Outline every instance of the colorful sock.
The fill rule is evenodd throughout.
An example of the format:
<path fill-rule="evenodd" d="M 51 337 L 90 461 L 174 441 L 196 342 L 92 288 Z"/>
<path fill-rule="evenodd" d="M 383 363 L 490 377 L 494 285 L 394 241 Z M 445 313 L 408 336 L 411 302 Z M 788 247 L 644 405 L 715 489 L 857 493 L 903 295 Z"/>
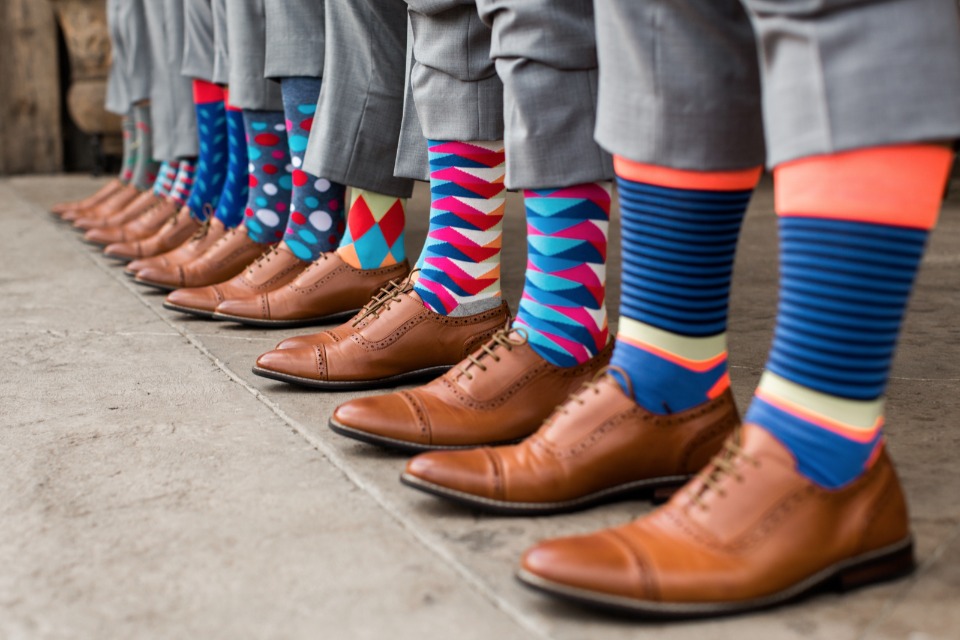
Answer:
<path fill-rule="evenodd" d="M 245 223 L 249 237 L 257 243 L 268 244 L 281 240 L 288 221 L 292 181 L 290 160 L 283 111 L 244 110 L 243 113 L 247 144 L 249 183 L 248 201 L 245 211 Z"/>
<path fill-rule="evenodd" d="M 431 209 L 428 235 L 417 265 L 421 270 L 415 288 L 427 308 L 442 315 L 453 316 L 474 315 L 501 304 L 500 267 L 503 216 L 505 205 L 505 155 L 503 142 L 449 142 L 428 140 L 431 190 Z"/>
<path fill-rule="evenodd" d="M 136 128 L 136 123 L 131 110 L 129 114 L 122 117 L 121 125 L 122 129 L 123 153 L 119 178 L 124 184 L 129 184 L 133 176 L 133 171 L 137 161 Z"/>
<path fill-rule="evenodd" d="M 919 145 L 874 148 L 800 160 L 776 169 L 776 206 L 781 221 L 781 289 L 775 336 L 767 367 L 745 420 L 764 427 L 794 454 L 799 472 L 821 486 L 835 490 L 858 478 L 882 450 L 883 398 L 902 320 L 930 228 L 934 227 L 953 154 L 944 147 Z"/>
<path fill-rule="evenodd" d="M 616 157 L 615 162 L 621 204 L 623 268 L 620 323 L 612 364 L 624 372 L 628 381 L 615 372 L 625 389 L 632 389 L 637 404 L 654 413 L 667 414 L 687 410 L 723 393 L 729 386 L 725 337 L 730 285 L 737 242 L 744 214 L 762 169 L 724 172 L 685 171 L 641 164 Z"/>
<path fill-rule="evenodd" d="M 287 245 L 300 260 L 313 261 L 323 253 L 336 248 L 344 231 L 345 186 L 307 173 L 301 169 L 306 148 L 313 121 L 321 86 L 321 78 L 298 77 L 281 79 L 281 84 L 289 149 L 291 157 L 293 186 L 289 217 L 284 238 Z"/>
<path fill-rule="evenodd" d="M 161 165 L 156 179 L 153 186 L 153 192 L 156 196 L 163 197 L 170 196 L 179 170 L 179 162 L 175 161 L 174 162 L 164 161 Z"/>
<path fill-rule="evenodd" d="M 568 367 L 583 363 L 597 354 L 606 344 L 608 336 L 607 314 L 605 304 L 607 241 L 611 198 L 608 187 L 600 183 L 592 183 L 559 189 L 527 190 L 525 194 L 527 225 L 528 258 L 525 283 L 515 325 L 526 329 L 532 349 L 554 365 Z"/>
<path fill-rule="evenodd" d="M 346 228 L 337 251 L 338 255 L 348 264 L 357 269 L 373 269 L 397 264 L 406 259 L 404 240 L 406 200 L 354 187 L 351 191 L 350 202 Z"/>
<path fill-rule="evenodd" d="M 217 85 L 201 80 L 194 80 L 193 84 L 200 153 L 191 194 L 187 204 L 193 217 L 197 220 L 204 221 L 216 210 L 225 181 L 228 156 L 227 128 L 224 101 L 224 90 Z"/>
<path fill-rule="evenodd" d="M 217 205 L 215 216 L 227 229 L 235 227 L 243 220 L 244 210 L 248 197 L 249 186 L 247 149 L 242 110 L 229 105 L 229 91 L 224 89 L 224 98 L 228 144 L 228 161 L 225 181 Z"/>
<path fill-rule="evenodd" d="M 193 187 L 195 172 L 195 162 L 192 158 L 191 160 L 180 160 L 178 173 L 172 189 L 169 196 L 179 207 L 185 206 L 191 195 Z"/>
<path fill-rule="evenodd" d="M 157 176 L 159 164 L 152 156 L 152 134 L 150 108 L 146 103 L 133 106 L 133 111 L 136 128 L 136 158 L 131 177 L 129 182 L 142 192 L 151 188 Z"/>

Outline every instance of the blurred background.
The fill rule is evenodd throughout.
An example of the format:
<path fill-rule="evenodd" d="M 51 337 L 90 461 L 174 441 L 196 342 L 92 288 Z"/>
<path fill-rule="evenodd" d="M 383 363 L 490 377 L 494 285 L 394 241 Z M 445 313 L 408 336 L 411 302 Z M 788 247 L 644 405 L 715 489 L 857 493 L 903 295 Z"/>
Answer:
<path fill-rule="evenodd" d="M 0 111 L 0 176 L 29 173 L 74 172 L 104 173 L 117 170 L 121 151 L 120 119 L 103 108 L 110 58 L 110 45 L 107 28 L 105 0 L 0 0 Z"/>

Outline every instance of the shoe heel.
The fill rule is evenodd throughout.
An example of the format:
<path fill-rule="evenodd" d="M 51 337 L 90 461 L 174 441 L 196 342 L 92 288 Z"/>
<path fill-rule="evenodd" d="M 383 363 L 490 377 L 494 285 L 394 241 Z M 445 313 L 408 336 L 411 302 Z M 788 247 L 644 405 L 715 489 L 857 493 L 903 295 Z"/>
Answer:
<path fill-rule="evenodd" d="M 842 591 L 849 591 L 870 584 L 893 579 L 910 574 L 916 567 L 913 544 L 912 542 L 906 546 L 883 556 L 871 559 L 842 571 L 837 577 L 837 586 Z"/>

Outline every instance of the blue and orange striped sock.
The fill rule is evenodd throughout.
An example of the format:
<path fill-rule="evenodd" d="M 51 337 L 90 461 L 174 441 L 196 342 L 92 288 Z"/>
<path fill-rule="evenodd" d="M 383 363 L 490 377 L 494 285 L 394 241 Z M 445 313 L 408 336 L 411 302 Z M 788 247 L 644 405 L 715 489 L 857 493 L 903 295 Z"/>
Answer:
<path fill-rule="evenodd" d="M 203 221 L 216 210 L 226 178 L 226 171 L 228 159 L 227 123 L 224 99 L 224 90 L 220 86 L 201 80 L 194 80 L 193 84 L 197 121 L 199 144 L 199 154 L 191 194 L 187 202 L 192 218 Z"/>
<path fill-rule="evenodd" d="M 737 242 L 746 209 L 761 172 L 760 168 L 723 172 L 684 171 L 636 163 L 615 157 L 622 215 L 623 273 L 620 324 L 612 364 L 626 374 L 627 381 L 615 370 L 625 389 L 632 389 L 637 404 L 654 413 L 665 414 L 687 410 L 722 394 L 729 386 L 727 361 L 726 328 L 730 285 Z"/>
<path fill-rule="evenodd" d="M 248 194 L 248 167 L 247 150 L 242 110 L 229 104 L 229 89 L 224 89 L 224 100 L 227 126 L 228 156 L 225 179 L 216 209 L 215 216 L 228 229 L 235 227 L 242 221 Z"/>
<path fill-rule="evenodd" d="M 442 315 L 459 316 L 478 314 L 501 304 L 500 267 L 503 216 L 505 207 L 505 154 L 503 142 L 460 142 L 428 141 L 430 166 L 431 210 L 428 235 L 417 266 L 422 270 L 414 288 L 427 308 Z"/>
<path fill-rule="evenodd" d="M 858 478 L 882 449 L 883 397 L 901 324 L 930 229 L 934 226 L 952 158 L 948 148 L 930 145 L 906 145 L 867 149 L 799 160 L 776 169 L 776 204 L 781 230 L 781 294 L 774 340 L 767 367 L 745 420 L 768 430 L 795 455 L 798 471 L 819 485 L 835 490 Z"/>
<path fill-rule="evenodd" d="M 178 171 L 173 187 L 168 195 L 178 207 L 185 206 L 192 192 L 196 165 L 193 160 L 181 160 L 179 164 Z"/>
<path fill-rule="evenodd" d="M 525 192 L 528 238 L 528 258 L 525 283 L 515 324 L 526 330 L 532 348 L 546 360 L 557 366 L 574 366 L 590 359 L 603 349 L 608 339 L 607 313 L 605 308 L 607 241 L 611 198 L 608 186 L 600 183 L 590 183 L 559 189 L 529 190 Z"/>
<path fill-rule="evenodd" d="M 179 161 L 164 161 L 161 165 L 153 186 L 153 194 L 160 197 L 166 197 L 170 196 L 179 171 Z"/>

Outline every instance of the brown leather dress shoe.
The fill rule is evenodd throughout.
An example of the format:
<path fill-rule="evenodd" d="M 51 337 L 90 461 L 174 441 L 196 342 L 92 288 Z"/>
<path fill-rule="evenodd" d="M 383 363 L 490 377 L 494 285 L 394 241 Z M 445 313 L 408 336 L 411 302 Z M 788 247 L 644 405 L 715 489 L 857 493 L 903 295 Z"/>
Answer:
<path fill-rule="evenodd" d="M 150 266 L 138 271 L 136 277 L 137 282 L 165 290 L 204 287 L 224 282 L 241 273 L 268 250 L 271 245 L 259 244 L 250 239 L 245 226 L 241 225 L 229 230 L 203 254 L 194 260 L 185 263 L 164 267 Z"/>
<path fill-rule="evenodd" d="M 59 216 L 71 211 L 90 208 L 108 197 L 117 190 L 124 185 L 118 178 L 114 178 L 98 189 L 95 193 L 80 200 L 58 203 L 52 206 L 50 212 Z"/>
<path fill-rule="evenodd" d="M 116 225 L 112 224 L 112 220 L 123 219 L 128 220 L 145 211 L 162 199 L 161 196 L 156 195 L 152 190 L 148 190 L 141 193 L 123 208 L 119 211 L 102 217 L 85 217 L 77 219 L 73 223 L 74 228 L 85 231 L 90 229 Z"/>
<path fill-rule="evenodd" d="M 104 246 L 116 243 L 127 242 L 144 239 L 154 234 L 178 212 L 179 207 L 172 199 L 163 199 L 163 201 L 144 211 L 134 219 L 127 222 L 118 227 L 113 226 L 91 229 L 85 233 L 84 240 L 89 243 Z"/>
<path fill-rule="evenodd" d="M 163 306 L 168 309 L 204 318 L 212 318 L 214 310 L 225 300 L 257 295 L 287 284 L 309 265 L 295 256 L 284 243 L 268 247 L 270 248 L 239 274 L 224 282 L 205 287 L 179 289 L 171 293 L 166 299 Z"/>
<path fill-rule="evenodd" d="M 334 251 L 323 254 L 289 284 L 274 290 L 245 298 L 227 299 L 217 307 L 213 318 L 268 328 L 290 327 L 330 323 L 352 317 L 382 288 L 393 280 L 401 280 L 409 274 L 410 268 L 407 262 L 377 269 L 363 270 L 356 269 L 347 264 Z"/>
<path fill-rule="evenodd" d="M 611 375 L 605 375 L 596 383 L 587 383 L 552 415 L 535 434 L 519 445 L 461 451 L 441 451 L 422 454 L 410 460 L 400 480 L 408 486 L 479 509 L 509 515 L 542 515 L 575 511 L 623 497 L 653 493 L 654 499 L 666 497 L 706 465 L 739 423 L 739 416 L 730 391 L 693 409 L 668 415 L 653 415 L 633 402 Z"/>
<path fill-rule="evenodd" d="M 419 388 L 352 400 L 336 408 L 329 424 L 332 430 L 345 436 L 390 448 L 413 452 L 495 445 L 517 442 L 535 432 L 556 407 L 608 364 L 613 350 L 612 342 L 595 357 L 576 367 L 557 367 L 546 361 L 528 343 L 523 329 L 506 328 L 495 333 L 492 339 L 443 376 Z"/>
<path fill-rule="evenodd" d="M 442 316 L 426 308 L 408 279 L 387 288 L 370 302 L 353 320 L 339 327 L 314 335 L 318 342 L 310 346 L 270 351 L 260 356 L 252 370 L 256 375 L 325 390 L 380 388 L 398 385 L 406 381 L 435 377 L 445 372 L 488 340 L 510 317 L 506 303 L 479 314 L 457 317 Z"/>
<path fill-rule="evenodd" d="M 137 188 L 132 185 L 127 184 L 122 186 L 107 197 L 89 208 L 79 209 L 67 212 L 62 215 L 63 220 L 71 222 L 81 218 L 96 217 L 106 217 L 121 210 L 137 197 L 141 193 Z"/>
<path fill-rule="evenodd" d="M 906 503 L 892 464 L 884 451 L 862 477 L 840 490 L 825 490 L 797 473 L 794 458 L 775 438 L 759 427 L 747 425 L 706 468 L 665 506 L 627 525 L 587 535 L 540 542 L 525 553 L 518 576 L 523 583 L 549 594 L 595 606 L 651 617 L 686 618 L 740 613 L 784 603 L 818 587 L 834 586 L 846 589 L 904 575 L 915 567 Z"/>
<path fill-rule="evenodd" d="M 104 251 L 104 256 L 117 260 L 128 262 L 137 259 L 155 256 L 173 249 L 186 241 L 200 229 L 203 223 L 192 216 L 189 207 L 183 206 L 174 217 L 170 218 L 156 233 L 145 239 L 129 242 L 110 244 Z"/>
<path fill-rule="evenodd" d="M 132 261 L 125 267 L 125 273 L 133 278 L 141 270 L 151 268 L 165 269 L 188 263 L 198 258 L 226 234 L 227 230 L 219 219 L 209 217 L 206 222 L 186 241 L 174 249 L 159 255 Z M 149 282 L 140 282 L 149 286 Z"/>

